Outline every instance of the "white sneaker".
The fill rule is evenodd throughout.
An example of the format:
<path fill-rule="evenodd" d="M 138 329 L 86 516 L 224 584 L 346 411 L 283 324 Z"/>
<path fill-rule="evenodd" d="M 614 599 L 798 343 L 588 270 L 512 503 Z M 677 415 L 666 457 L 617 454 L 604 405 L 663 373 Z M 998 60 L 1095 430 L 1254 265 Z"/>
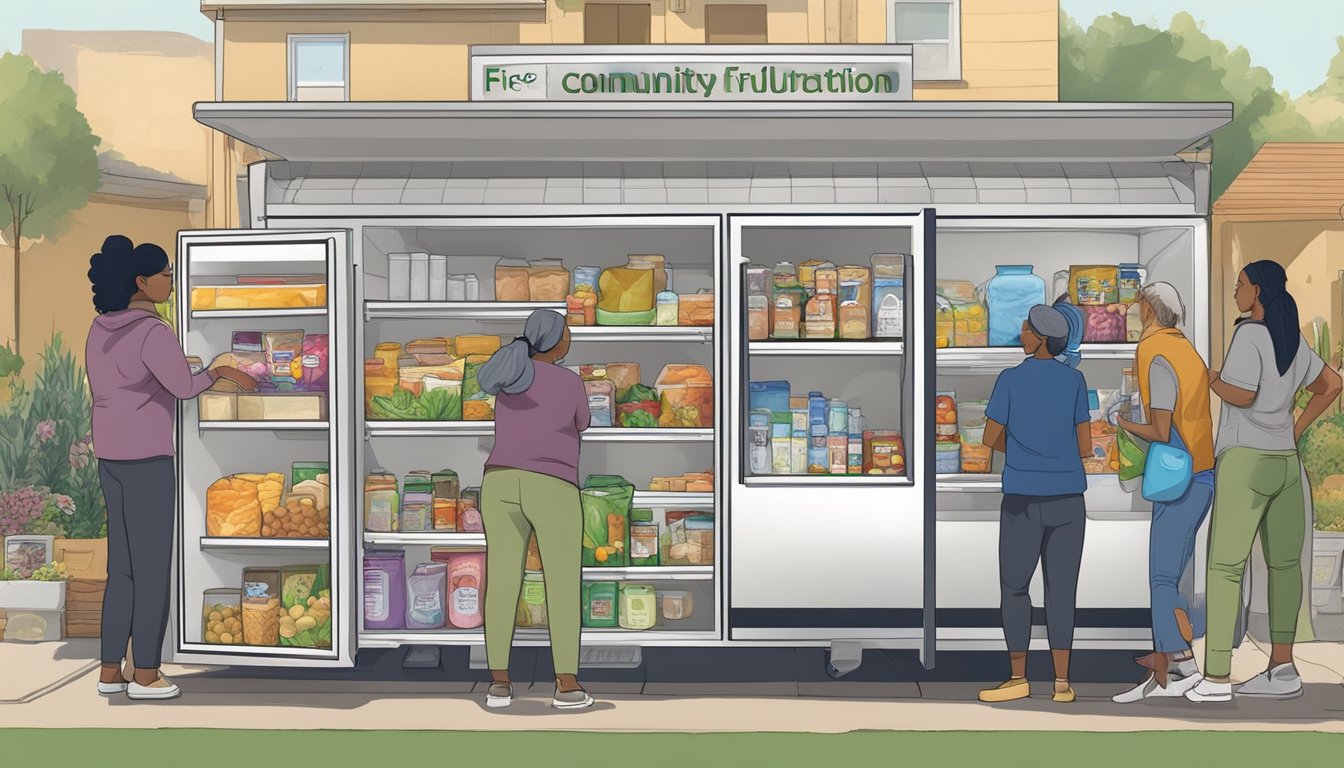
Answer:
<path fill-rule="evenodd" d="M 131 681 L 127 686 L 126 692 L 128 697 L 133 700 L 163 700 L 177 698 L 181 693 L 180 688 L 161 675 L 155 682 L 147 686 Z"/>
<path fill-rule="evenodd" d="M 1216 683 L 1205 678 L 1183 695 L 1187 700 L 1198 703 L 1227 702 L 1231 701 L 1233 697 L 1232 683 Z"/>
<path fill-rule="evenodd" d="M 558 690 L 554 693 L 552 705 L 554 708 L 567 710 L 584 709 L 593 706 L 596 701 L 582 688 L 572 691 L 562 692 Z"/>
<path fill-rule="evenodd" d="M 500 709 L 509 707 L 513 699 L 513 691 L 510 683 L 492 683 L 489 687 L 487 694 L 486 706 L 491 709 Z"/>
<path fill-rule="evenodd" d="M 1174 675 L 1169 676 L 1167 688 L 1163 688 L 1158 685 L 1153 674 L 1135 687 L 1112 698 L 1112 702 L 1122 704 L 1133 703 L 1150 698 L 1175 698 L 1184 696 L 1186 692 L 1195 687 L 1203 678 L 1197 671 L 1195 674 L 1183 677 Z"/>
<path fill-rule="evenodd" d="M 100 681 L 97 686 L 97 691 L 100 695 L 109 696 L 125 693 L 128 688 L 128 684 L 124 682 L 112 683 L 105 683 Z"/>
<path fill-rule="evenodd" d="M 1294 665 L 1290 663 L 1276 666 L 1260 674 L 1235 688 L 1237 695 L 1256 698 L 1279 699 L 1291 699 L 1302 695 L 1303 689 L 1302 680 Z"/>

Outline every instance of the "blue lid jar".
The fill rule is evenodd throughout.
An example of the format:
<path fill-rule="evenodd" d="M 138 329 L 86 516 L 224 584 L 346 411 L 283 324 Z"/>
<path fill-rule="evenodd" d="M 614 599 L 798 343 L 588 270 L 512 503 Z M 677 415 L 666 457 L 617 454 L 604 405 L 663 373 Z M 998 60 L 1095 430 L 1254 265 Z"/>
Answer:
<path fill-rule="evenodd" d="M 990 347 L 1008 347 L 1021 345 L 1021 326 L 1026 321 L 1032 307 L 1045 303 L 1045 281 L 1034 273 L 1032 265 L 998 265 L 996 269 L 996 276 L 989 281 L 986 292 L 988 305 L 989 343 Z"/>

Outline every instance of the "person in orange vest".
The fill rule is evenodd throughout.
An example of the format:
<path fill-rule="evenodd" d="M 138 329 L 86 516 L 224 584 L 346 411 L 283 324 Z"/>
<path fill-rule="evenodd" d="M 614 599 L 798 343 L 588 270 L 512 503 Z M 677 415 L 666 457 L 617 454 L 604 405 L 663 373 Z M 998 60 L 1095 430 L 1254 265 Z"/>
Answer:
<path fill-rule="evenodd" d="M 1139 301 L 1143 332 L 1137 348 L 1135 372 L 1138 380 L 1140 400 L 1148 423 L 1138 423 L 1126 418 L 1116 419 L 1117 427 L 1145 441 L 1181 445 L 1192 455 L 1192 482 L 1183 497 L 1170 503 L 1154 503 L 1150 533 L 1149 562 L 1150 601 L 1154 651 L 1137 661 L 1151 673 L 1137 686 L 1112 698 L 1116 703 L 1130 703 L 1153 697 L 1181 697 L 1202 679 L 1192 651 L 1193 628 L 1186 605 L 1177 587 L 1192 559 L 1198 530 L 1210 511 L 1214 493 L 1214 449 L 1207 365 L 1189 340 L 1178 328 L 1185 320 L 1185 307 L 1177 290 L 1169 283 L 1157 282 L 1143 287 Z"/>

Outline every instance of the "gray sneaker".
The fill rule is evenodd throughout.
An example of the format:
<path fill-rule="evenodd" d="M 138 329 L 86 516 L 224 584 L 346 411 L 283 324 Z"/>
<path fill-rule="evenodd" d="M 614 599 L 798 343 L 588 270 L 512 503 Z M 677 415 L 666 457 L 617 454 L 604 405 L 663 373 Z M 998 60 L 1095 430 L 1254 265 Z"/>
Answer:
<path fill-rule="evenodd" d="M 1301 695 L 1303 688 L 1301 678 L 1294 665 L 1290 663 L 1279 665 L 1260 674 L 1236 688 L 1237 695 L 1257 698 L 1280 699 L 1291 699 Z"/>
<path fill-rule="evenodd" d="M 507 683 L 494 683 L 489 687 L 486 702 L 486 707 L 494 709 L 510 707 L 513 696 L 511 685 Z"/>
<path fill-rule="evenodd" d="M 573 691 L 563 692 L 557 689 L 554 695 L 552 706 L 558 709 L 583 709 L 593 706 L 595 700 L 581 688 Z"/>

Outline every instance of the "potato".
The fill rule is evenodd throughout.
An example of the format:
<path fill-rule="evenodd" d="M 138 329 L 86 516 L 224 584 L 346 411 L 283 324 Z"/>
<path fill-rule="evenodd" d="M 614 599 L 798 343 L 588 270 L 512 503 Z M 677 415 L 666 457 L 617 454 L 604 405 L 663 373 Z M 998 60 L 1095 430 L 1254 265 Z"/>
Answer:
<path fill-rule="evenodd" d="M 233 644 L 233 638 L 231 634 L 226 632 L 219 635 L 219 642 L 226 644 Z"/>
<path fill-rule="evenodd" d="M 288 639 L 295 637 L 298 633 L 298 632 L 295 626 L 287 626 L 282 624 L 279 630 L 280 637 Z"/>
<path fill-rule="evenodd" d="M 291 619 L 297 620 L 304 616 L 305 611 L 303 606 L 296 604 L 289 609 L 288 614 Z"/>
<path fill-rule="evenodd" d="M 297 630 L 301 632 L 317 627 L 317 621 L 311 616 L 304 616 L 298 619 L 295 624 Z"/>
<path fill-rule="evenodd" d="M 216 643 L 220 642 L 220 638 L 218 634 L 212 631 L 207 631 L 205 634 L 205 643 Z"/>

